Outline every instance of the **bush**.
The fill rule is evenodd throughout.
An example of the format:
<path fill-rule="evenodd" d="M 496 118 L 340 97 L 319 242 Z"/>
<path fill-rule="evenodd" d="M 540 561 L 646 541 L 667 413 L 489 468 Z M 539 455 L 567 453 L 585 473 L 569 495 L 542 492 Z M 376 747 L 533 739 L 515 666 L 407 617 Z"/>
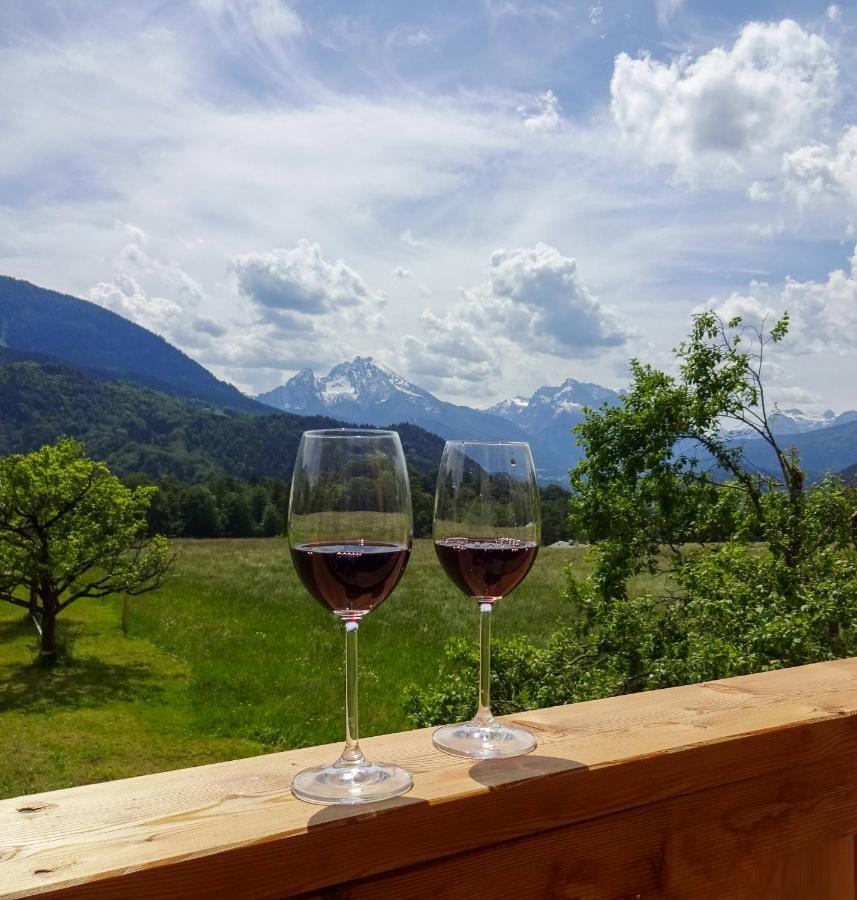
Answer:
<path fill-rule="evenodd" d="M 672 586 L 662 597 L 648 593 L 611 600 L 598 591 L 592 578 L 579 583 L 570 575 L 570 599 L 581 613 L 578 622 L 555 633 L 542 649 L 522 639 L 492 643 L 492 707 L 497 714 L 667 687 L 826 660 L 857 654 L 857 552 L 824 548 L 794 570 L 760 547 L 731 543 L 693 553 L 672 573 Z M 470 718 L 474 710 L 479 656 L 478 643 L 457 640 L 447 645 L 445 664 L 434 687 L 409 687 L 405 693 L 405 710 L 417 727 Z"/>

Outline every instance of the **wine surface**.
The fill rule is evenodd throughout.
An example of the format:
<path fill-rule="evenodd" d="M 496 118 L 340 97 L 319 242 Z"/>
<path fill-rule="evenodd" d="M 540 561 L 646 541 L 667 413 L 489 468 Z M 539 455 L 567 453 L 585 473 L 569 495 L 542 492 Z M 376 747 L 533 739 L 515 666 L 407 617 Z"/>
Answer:
<path fill-rule="evenodd" d="M 465 593 L 472 597 L 493 600 L 507 595 L 519 584 L 528 573 L 536 558 L 538 547 L 536 543 L 512 539 L 477 539 L 450 537 L 435 542 L 435 550 L 441 564 L 450 579 Z"/>
<path fill-rule="evenodd" d="M 291 555 L 297 573 L 309 592 L 327 609 L 344 619 L 359 618 L 376 607 L 387 598 L 401 578 L 410 554 L 410 547 L 404 545 L 355 541 L 350 543 L 314 543 L 291 546 Z"/>

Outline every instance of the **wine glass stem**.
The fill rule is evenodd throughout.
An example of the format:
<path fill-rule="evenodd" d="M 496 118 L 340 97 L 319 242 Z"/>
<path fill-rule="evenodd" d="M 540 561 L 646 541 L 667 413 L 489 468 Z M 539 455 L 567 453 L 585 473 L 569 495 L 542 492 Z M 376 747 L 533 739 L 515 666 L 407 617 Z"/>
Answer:
<path fill-rule="evenodd" d="M 353 620 L 345 623 L 345 685 L 346 689 L 345 706 L 345 747 L 336 765 L 341 766 L 357 766 L 366 764 L 366 760 L 359 746 L 358 739 L 358 667 L 357 648 L 358 622 Z"/>
<path fill-rule="evenodd" d="M 480 606 L 480 665 L 479 688 L 479 707 L 474 722 L 481 724 L 488 724 L 495 721 L 490 709 L 490 647 L 492 603 L 482 602 Z"/>

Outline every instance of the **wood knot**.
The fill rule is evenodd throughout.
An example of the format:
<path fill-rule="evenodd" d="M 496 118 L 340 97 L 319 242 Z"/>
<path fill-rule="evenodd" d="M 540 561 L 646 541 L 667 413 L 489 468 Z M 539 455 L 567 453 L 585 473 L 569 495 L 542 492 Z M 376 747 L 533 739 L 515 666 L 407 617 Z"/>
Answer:
<path fill-rule="evenodd" d="M 16 811 L 22 814 L 30 815 L 56 808 L 56 804 L 45 803 L 37 805 L 19 807 Z"/>

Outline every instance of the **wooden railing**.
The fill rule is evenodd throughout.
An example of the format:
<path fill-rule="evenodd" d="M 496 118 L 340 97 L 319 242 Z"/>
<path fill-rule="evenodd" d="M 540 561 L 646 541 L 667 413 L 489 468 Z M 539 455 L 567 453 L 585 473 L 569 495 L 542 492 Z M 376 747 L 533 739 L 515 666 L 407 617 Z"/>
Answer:
<path fill-rule="evenodd" d="M 533 712 L 509 718 L 536 731 L 540 745 L 532 755 L 511 760 L 473 763 L 434 751 L 427 729 L 365 740 L 369 756 L 401 762 L 415 774 L 415 786 L 407 796 L 371 806 L 342 809 L 306 805 L 289 794 L 289 777 L 304 765 L 333 759 L 338 747 L 318 747 L 0 801 L 0 896 L 81 898 L 276 898 L 301 894 L 326 897 L 657 898 L 746 898 L 820 900 L 854 898 L 857 805 L 857 658 Z"/>

